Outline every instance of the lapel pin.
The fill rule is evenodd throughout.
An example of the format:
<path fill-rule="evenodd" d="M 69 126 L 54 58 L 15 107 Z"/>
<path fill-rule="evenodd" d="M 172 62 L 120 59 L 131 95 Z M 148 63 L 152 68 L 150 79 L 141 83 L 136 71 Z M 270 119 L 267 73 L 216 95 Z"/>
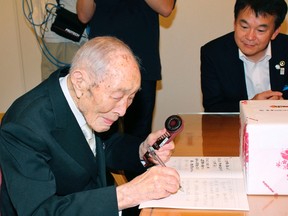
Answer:
<path fill-rule="evenodd" d="M 280 64 L 275 65 L 275 68 L 278 70 L 280 70 L 280 75 L 285 75 L 285 66 L 284 68 L 285 64 L 285 61 L 283 60 L 278 63 Z"/>

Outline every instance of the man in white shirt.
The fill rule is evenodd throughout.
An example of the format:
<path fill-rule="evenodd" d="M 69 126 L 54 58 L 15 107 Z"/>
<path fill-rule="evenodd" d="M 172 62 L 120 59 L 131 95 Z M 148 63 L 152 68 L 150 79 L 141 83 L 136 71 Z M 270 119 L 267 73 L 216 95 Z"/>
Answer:
<path fill-rule="evenodd" d="M 248 99 L 263 100 L 269 99 L 274 100 L 288 99 L 288 95 L 286 95 L 285 88 L 288 83 L 288 72 L 286 68 L 288 61 L 288 36 L 279 33 L 279 29 L 286 16 L 287 10 L 287 5 L 285 0 L 237 0 L 235 4 L 234 11 L 235 20 L 234 23 L 234 31 L 205 44 L 201 49 L 201 85 L 203 96 L 203 107 L 206 112 L 239 112 L 239 101 Z"/>

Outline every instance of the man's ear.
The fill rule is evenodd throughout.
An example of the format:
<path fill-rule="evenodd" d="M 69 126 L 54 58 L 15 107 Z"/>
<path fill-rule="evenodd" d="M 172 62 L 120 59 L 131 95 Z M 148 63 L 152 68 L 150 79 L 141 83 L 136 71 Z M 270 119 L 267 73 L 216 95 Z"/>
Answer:
<path fill-rule="evenodd" d="M 83 94 L 83 93 L 87 87 L 87 83 L 85 81 L 84 74 L 85 72 L 81 70 L 75 70 L 70 74 L 71 78 L 71 82 L 72 84 L 77 98 L 80 98 Z"/>
<path fill-rule="evenodd" d="M 280 26 L 279 28 L 275 30 L 271 38 L 271 40 L 274 40 L 280 32 Z"/>

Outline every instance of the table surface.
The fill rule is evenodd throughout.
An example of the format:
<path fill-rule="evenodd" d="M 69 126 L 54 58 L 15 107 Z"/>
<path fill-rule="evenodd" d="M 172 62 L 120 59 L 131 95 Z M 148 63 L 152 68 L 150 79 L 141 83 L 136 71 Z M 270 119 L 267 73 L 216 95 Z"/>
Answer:
<path fill-rule="evenodd" d="M 4 113 L 0 113 L 0 123 L 1 121 L 1 120 L 4 115 Z"/>
<path fill-rule="evenodd" d="M 176 137 L 175 141 L 176 147 L 173 156 L 239 156 L 239 149 L 240 139 L 239 137 L 240 121 L 238 114 L 180 114 L 184 121 L 184 130 Z M 262 196 L 248 195 L 249 211 L 234 211 L 192 210 L 176 209 L 154 208 L 141 209 L 140 216 L 197 216 L 195 215 L 208 216 L 214 215 L 221 216 L 288 216 L 288 196 Z"/>

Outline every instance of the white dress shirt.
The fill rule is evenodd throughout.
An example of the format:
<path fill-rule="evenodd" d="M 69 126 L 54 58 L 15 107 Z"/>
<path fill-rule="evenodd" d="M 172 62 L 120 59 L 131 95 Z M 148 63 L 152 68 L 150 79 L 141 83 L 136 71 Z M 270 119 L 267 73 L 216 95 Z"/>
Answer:
<path fill-rule="evenodd" d="M 272 57 L 271 52 L 271 43 L 269 43 L 264 56 L 259 61 L 255 62 L 251 61 L 247 56 L 242 53 L 240 49 L 239 50 L 239 58 L 243 61 L 245 74 L 245 78 L 248 97 L 248 99 L 252 99 L 256 94 L 269 90 L 271 90 L 270 80 L 269 69 L 269 61 Z"/>
<path fill-rule="evenodd" d="M 84 117 L 75 104 L 69 92 L 67 84 L 67 78 L 69 75 L 66 76 L 59 79 L 61 88 L 68 103 L 70 108 L 72 111 L 80 127 L 81 128 L 89 146 L 94 155 L 95 157 L 96 155 L 96 148 L 95 135 L 92 129 L 88 126 Z"/>

